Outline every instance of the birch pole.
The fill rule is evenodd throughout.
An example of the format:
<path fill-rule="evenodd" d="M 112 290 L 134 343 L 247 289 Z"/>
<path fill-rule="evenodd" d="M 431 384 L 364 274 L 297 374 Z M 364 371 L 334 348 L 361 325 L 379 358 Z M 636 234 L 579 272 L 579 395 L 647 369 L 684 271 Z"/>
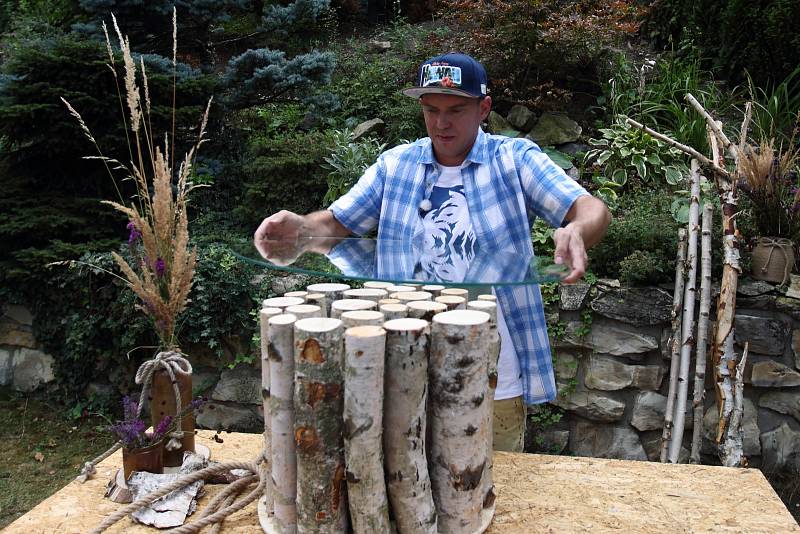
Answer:
<path fill-rule="evenodd" d="M 356 310 L 342 313 L 340 319 L 346 329 L 357 326 L 365 326 L 369 325 L 376 326 L 381 326 L 385 321 L 385 317 L 383 313 L 373 310 Z"/>
<path fill-rule="evenodd" d="M 433 300 L 447 305 L 448 311 L 459 310 L 466 310 L 466 300 L 464 297 L 452 295 L 441 295 Z"/>
<path fill-rule="evenodd" d="M 262 308 L 259 313 L 260 327 L 261 368 L 262 398 L 262 405 L 264 424 L 264 437 L 263 460 L 271 465 L 272 457 L 272 439 L 270 429 L 269 407 L 271 380 L 268 344 L 269 336 L 269 319 L 282 313 L 281 309 L 277 308 Z M 268 516 L 272 515 L 274 509 L 273 504 L 273 487 L 270 479 L 265 486 L 263 499 L 265 503 L 265 509 Z"/>
<path fill-rule="evenodd" d="M 428 301 L 433 299 L 433 295 L 430 293 L 419 290 L 421 291 L 402 292 L 398 292 L 390 294 L 388 298 L 393 298 L 399 300 L 402 304 L 406 304 L 406 306 L 409 302 L 420 301 Z"/>
<path fill-rule="evenodd" d="M 304 304 L 306 299 L 298 297 L 287 297 L 275 297 L 262 300 L 262 308 L 278 308 L 282 310 L 290 306 Z"/>
<path fill-rule="evenodd" d="M 357 299 L 368 300 L 376 302 L 388 296 L 388 292 L 381 288 L 369 288 L 365 287 L 365 288 L 350 289 L 343 292 L 343 298 L 348 299 Z"/>
<path fill-rule="evenodd" d="M 322 317 L 329 317 L 329 305 L 328 298 L 325 294 L 321 293 L 307 293 L 305 300 L 306 304 L 312 305 L 316 305 L 320 307 L 322 313 Z"/>
<path fill-rule="evenodd" d="M 484 423 L 488 392 L 488 363 L 489 313 L 470 310 L 455 310 L 434 315 L 431 331 L 430 367 L 429 371 L 431 394 L 431 477 L 440 530 L 451 534 L 480 532 L 484 497 L 481 493 L 484 469 L 488 460 L 486 444 L 488 429 Z"/>
<path fill-rule="evenodd" d="M 693 428 L 690 458 L 690 463 L 700 464 L 701 435 L 703 426 L 702 422 L 704 410 L 705 378 L 707 355 L 708 328 L 710 309 L 711 277 L 711 230 L 713 226 L 713 205 L 709 202 L 704 205 L 702 218 L 701 263 L 700 305 L 696 348 L 695 373 L 692 408 L 693 418 Z"/>
<path fill-rule="evenodd" d="M 357 534 L 388 534 L 390 529 L 387 494 L 384 476 L 382 440 L 383 433 L 384 385 L 384 363 L 386 344 L 386 331 L 379 326 L 358 326 L 345 330 L 344 438 L 349 509 L 353 530 Z"/>
<path fill-rule="evenodd" d="M 387 321 L 397 319 L 403 318 L 407 317 L 408 309 L 406 305 L 397 303 L 395 304 L 384 304 L 379 307 L 379 311 L 384 314 Z"/>
<path fill-rule="evenodd" d="M 271 392 L 269 417 L 271 422 L 272 444 L 271 478 L 274 489 L 274 522 L 278 532 L 282 534 L 292 534 L 296 531 L 297 517 L 295 501 L 297 484 L 296 451 L 294 437 L 294 325 L 297 319 L 295 315 L 288 313 L 272 317 L 269 321 L 269 357 Z"/>
<path fill-rule="evenodd" d="M 680 362 L 676 399 L 673 420 L 674 422 L 669 444 L 668 459 L 670 463 L 678 463 L 685 425 L 685 416 L 688 394 L 688 384 L 691 355 L 695 345 L 694 338 L 697 266 L 697 246 L 699 230 L 699 209 L 700 181 L 699 162 L 693 158 L 691 162 L 690 193 L 690 208 L 689 212 L 687 258 L 688 274 L 684 290 L 683 305 L 683 315 L 681 327 L 681 339 Z"/>
<path fill-rule="evenodd" d="M 670 378 L 666 404 L 664 425 L 662 433 L 660 459 L 662 463 L 667 461 L 669 441 L 671 440 L 675 399 L 677 391 L 677 382 L 679 371 L 678 349 L 681 330 L 681 313 L 684 291 L 687 249 L 687 230 L 682 228 L 678 232 L 678 247 L 676 265 L 675 284 L 673 298 L 673 306 L 671 312 L 671 321 L 672 335 L 670 339 Z"/>
<path fill-rule="evenodd" d="M 320 283 L 307 286 L 306 290 L 310 293 L 320 293 L 325 295 L 326 306 L 326 316 L 330 316 L 332 302 L 342 299 L 344 291 L 351 289 L 350 285 L 339 283 Z M 310 304 L 320 304 L 317 302 L 307 302 Z"/>
<path fill-rule="evenodd" d="M 298 320 L 300 319 L 318 317 L 323 317 L 321 307 L 317 305 L 305 304 L 300 304 L 287 307 L 284 312 L 294 315 Z"/>
<path fill-rule="evenodd" d="M 331 304 L 330 317 L 337 319 L 341 317 L 342 313 L 349 311 L 377 309 L 377 302 L 368 300 L 358 299 L 350 298 L 352 299 L 343 299 L 335 301 Z"/>
<path fill-rule="evenodd" d="M 440 295 L 441 291 L 446 288 L 444 285 L 434 284 L 428 284 L 423 286 L 419 289 L 432 294 L 434 298 Z"/>
<path fill-rule="evenodd" d="M 423 300 L 421 301 L 413 301 L 407 303 L 409 317 L 418 319 L 422 319 L 430 322 L 433 316 L 439 313 L 447 310 L 447 306 L 444 304 L 427 300 Z"/>
<path fill-rule="evenodd" d="M 342 427 L 343 407 L 343 328 L 340 320 L 328 318 L 309 318 L 296 321 L 294 330 L 295 384 L 294 397 L 295 419 L 294 431 L 297 454 L 297 530 L 299 534 L 310 533 L 345 533 L 347 529 L 345 470 Z"/>
<path fill-rule="evenodd" d="M 386 374 L 384 390 L 384 431 L 383 440 L 388 494 L 399 532 L 407 532 L 433 534 L 437 533 L 437 516 L 431 489 L 431 480 L 425 455 L 426 447 L 428 376 L 428 322 L 420 319 L 398 319 L 388 321 L 383 325 L 387 333 L 386 348 Z"/>

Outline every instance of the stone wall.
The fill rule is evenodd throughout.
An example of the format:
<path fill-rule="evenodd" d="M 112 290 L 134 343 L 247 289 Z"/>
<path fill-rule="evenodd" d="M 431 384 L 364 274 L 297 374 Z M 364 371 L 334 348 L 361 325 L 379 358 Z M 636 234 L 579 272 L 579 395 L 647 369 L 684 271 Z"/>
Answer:
<path fill-rule="evenodd" d="M 39 350 L 39 345 L 34 336 L 32 328 L 33 318 L 30 312 L 26 308 L 16 305 L 8 305 L 0 308 L 0 386 L 12 386 L 15 390 L 28 392 L 54 379 L 53 369 L 54 361 L 52 357 Z"/>
<path fill-rule="evenodd" d="M 672 288 L 620 288 L 617 281 L 601 280 L 593 288 L 585 283 L 560 288 L 560 300 L 549 321 L 559 326 L 551 330 L 560 396 L 551 404 L 563 410 L 560 421 L 539 417 L 552 424 L 530 426 L 528 447 L 533 450 L 588 456 L 658 461 L 669 378 L 669 349 Z M 800 300 L 786 296 L 771 283 L 741 280 L 737 299 L 736 328 L 737 353 L 741 354 L 743 343 L 749 341 L 749 357 L 745 372 L 744 451 L 751 465 L 764 467 L 766 471 L 791 470 L 800 472 L 800 323 Z M 702 452 L 706 463 L 715 463 L 716 457 L 713 439 L 716 426 L 716 410 L 712 370 L 707 366 Z M 686 461 L 690 448 L 692 416 L 688 413 L 681 461 Z M 551 407 L 530 409 L 534 414 L 551 411 Z M 690 406 L 694 377 L 690 374 Z"/>
<path fill-rule="evenodd" d="M 561 396 L 546 407 L 531 407 L 527 450 L 564 454 L 640 460 L 657 460 L 669 378 L 669 348 L 672 287 L 621 288 L 616 280 L 601 280 L 592 286 L 586 283 L 560 287 L 560 300 L 548 310 L 557 379 Z M 737 345 L 750 341 L 750 355 L 745 374 L 744 449 L 751 465 L 764 467 L 767 471 L 790 470 L 800 472 L 800 298 L 787 296 L 770 283 L 741 280 L 737 299 L 736 332 Z M 260 432 L 263 427 L 259 358 L 254 365 L 242 364 L 233 369 L 218 370 L 218 359 L 198 348 L 186 347 L 195 368 L 194 387 L 209 399 L 196 421 L 199 427 L 220 430 Z M 7 306 L 0 321 L 0 384 L 27 391 L 53 379 L 53 358 L 38 351 L 31 330 L 31 315 L 21 307 Z M 712 372 L 708 369 L 706 384 L 703 450 L 705 463 L 716 463 L 713 435 L 716 426 Z M 688 459 L 692 420 L 688 414 L 681 461 Z"/>

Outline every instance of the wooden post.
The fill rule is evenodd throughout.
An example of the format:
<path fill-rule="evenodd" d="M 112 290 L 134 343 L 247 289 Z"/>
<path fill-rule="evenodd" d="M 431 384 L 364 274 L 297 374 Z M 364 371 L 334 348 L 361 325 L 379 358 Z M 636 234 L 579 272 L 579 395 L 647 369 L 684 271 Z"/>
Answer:
<path fill-rule="evenodd" d="M 408 316 L 411 318 L 422 319 L 430 322 L 433 316 L 436 314 L 447 310 L 447 306 L 441 303 L 428 300 L 424 300 L 420 301 L 412 301 L 407 303 L 408 311 Z"/>
<path fill-rule="evenodd" d="M 709 202 L 704 205 L 702 220 L 701 261 L 701 286 L 700 306 L 696 350 L 696 359 L 693 398 L 693 430 L 690 457 L 690 463 L 700 464 L 701 435 L 703 425 L 705 380 L 707 353 L 708 328 L 710 309 L 711 275 L 711 230 L 713 226 L 713 204 Z"/>
<path fill-rule="evenodd" d="M 678 378 L 677 397 L 675 404 L 673 429 L 669 445 L 668 456 L 669 463 L 678 463 L 679 455 L 683 439 L 688 391 L 689 370 L 691 362 L 691 355 L 695 347 L 694 329 L 695 323 L 694 315 L 696 296 L 697 258 L 697 245 L 699 230 L 699 207 L 700 183 L 699 162 L 695 158 L 691 162 L 691 190 L 688 232 L 687 260 L 688 274 L 684 290 L 682 323 L 681 332 L 680 367 Z"/>
<path fill-rule="evenodd" d="M 671 439 L 674 410 L 674 403 L 677 392 L 677 384 L 679 369 L 678 349 L 681 330 L 681 314 L 684 291 L 687 243 L 687 230 L 682 228 L 678 230 L 678 244 L 674 293 L 671 314 L 672 335 L 670 341 L 670 378 L 666 404 L 665 419 L 661 441 L 660 461 L 663 463 L 667 461 L 669 443 Z"/>
<path fill-rule="evenodd" d="M 377 302 L 359 299 L 341 299 L 343 300 L 338 300 L 332 303 L 331 308 L 331 317 L 337 319 L 341 317 L 342 313 L 349 311 L 376 309 L 377 307 Z"/>
<path fill-rule="evenodd" d="M 397 319 L 403 318 L 407 317 L 408 309 L 407 305 L 399 304 L 385 304 L 380 306 L 379 311 L 384 314 L 387 321 Z"/>
<path fill-rule="evenodd" d="M 372 310 L 356 310 L 342 313 L 340 319 L 342 321 L 345 328 L 349 328 L 357 326 L 366 326 L 370 325 L 375 326 L 381 326 L 385 320 L 384 314 L 378 311 Z"/>
<path fill-rule="evenodd" d="M 260 338 L 261 360 L 262 405 L 264 424 L 264 461 L 268 462 L 272 462 L 272 439 L 270 429 L 269 407 L 271 382 L 269 356 L 268 344 L 269 340 L 269 319 L 282 313 L 281 309 L 277 308 L 262 308 L 259 313 L 260 325 Z M 273 511 L 273 486 L 269 480 L 265 487 L 264 493 L 265 507 L 268 515 L 272 515 Z"/>
<path fill-rule="evenodd" d="M 466 310 L 466 300 L 464 297 L 451 295 L 443 295 L 435 298 L 435 302 L 439 302 L 445 304 L 449 311 L 456 310 Z"/>
<path fill-rule="evenodd" d="M 262 308 L 278 308 L 282 310 L 290 306 L 302 304 L 306 301 L 302 298 L 296 297 L 274 297 L 272 298 L 264 299 L 262 302 Z"/>
<path fill-rule="evenodd" d="M 308 286 L 307 289 L 310 293 L 323 293 L 326 297 L 326 302 L 327 306 L 326 311 L 326 316 L 330 316 L 332 302 L 341 299 L 343 296 L 343 292 L 352 288 L 348 285 L 339 283 L 320 283 L 318 284 L 313 284 Z"/>
<path fill-rule="evenodd" d="M 411 292 L 398 292 L 390 294 L 390 298 L 398 299 L 402 304 L 408 304 L 409 302 L 418 301 L 432 300 L 433 296 L 432 294 L 424 291 L 415 291 Z"/>
<path fill-rule="evenodd" d="M 297 318 L 294 314 L 286 313 L 269 319 L 269 357 L 271 392 L 269 417 L 271 422 L 272 442 L 271 477 L 274 488 L 274 522 L 280 532 L 294 532 L 296 528 L 297 516 L 295 503 L 297 483 L 296 455 L 294 435 L 294 324 Z"/>
<path fill-rule="evenodd" d="M 399 532 L 427 533 L 432 534 L 437 532 L 436 510 L 431 491 L 431 485 L 425 453 L 427 393 L 428 389 L 428 322 L 420 319 L 399 319 L 387 321 L 384 325 L 387 334 L 386 367 L 390 372 L 386 373 L 384 411 L 384 445 L 387 485 L 390 501 Z"/>
<path fill-rule="evenodd" d="M 323 533 L 345 533 L 347 528 L 345 470 L 342 426 L 343 408 L 343 328 L 340 320 L 328 318 L 308 318 L 295 322 L 295 390 L 294 394 L 295 424 L 294 431 L 297 454 L 297 515 L 298 533 L 316 532 Z"/>
<path fill-rule="evenodd" d="M 458 534 L 480 532 L 484 497 L 481 493 L 483 472 L 488 461 L 486 443 L 489 438 L 485 423 L 485 414 L 488 392 L 488 363 L 489 313 L 470 310 L 455 310 L 434 315 L 431 330 L 431 345 L 429 370 L 432 407 L 430 421 L 432 428 L 430 466 L 433 491 L 440 528 L 443 532 Z"/>
<path fill-rule="evenodd" d="M 287 307 L 285 310 L 286 313 L 290 313 L 294 315 L 299 319 L 318 317 L 323 317 L 321 307 L 317 305 L 305 304 L 300 304 Z"/>
<path fill-rule="evenodd" d="M 347 299 L 360 299 L 373 301 L 377 303 L 379 300 L 388 296 L 388 292 L 383 289 L 377 288 L 364 288 L 350 289 L 343 292 L 343 297 Z"/>
<path fill-rule="evenodd" d="M 349 509 L 354 533 L 386 533 L 390 531 L 387 494 L 384 474 L 382 444 L 383 428 L 384 362 L 386 342 L 386 331 L 379 326 L 358 326 L 345 330 L 345 355 L 344 438 Z"/>

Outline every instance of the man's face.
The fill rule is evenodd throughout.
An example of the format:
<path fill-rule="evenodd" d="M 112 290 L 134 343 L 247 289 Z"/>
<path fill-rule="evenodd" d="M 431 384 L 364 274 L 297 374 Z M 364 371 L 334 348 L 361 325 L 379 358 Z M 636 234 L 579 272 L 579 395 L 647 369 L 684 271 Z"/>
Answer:
<path fill-rule="evenodd" d="M 491 108 L 491 97 L 486 97 L 482 99 L 442 94 L 425 94 L 420 98 L 427 131 L 432 141 L 435 156 L 439 163 L 446 166 L 457 166 L 462 163 L 474 144 L 481 121 L 485 120 Z"/>

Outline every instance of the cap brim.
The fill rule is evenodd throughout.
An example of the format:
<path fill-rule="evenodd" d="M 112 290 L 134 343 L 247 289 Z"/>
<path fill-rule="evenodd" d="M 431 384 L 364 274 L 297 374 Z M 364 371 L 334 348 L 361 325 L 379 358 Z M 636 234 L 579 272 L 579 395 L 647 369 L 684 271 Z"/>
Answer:
<path fill-rule="evenodd" d="M 443 94 L 467 97 L 470 98 L 479 98 L 485 95 L 475 95 L 463 90 L 453 88 L 437 87 L 413 87 L 402 90 L 402 93 L 406 96 L 413 98 L 418 98 L 426 94 Z"/>

